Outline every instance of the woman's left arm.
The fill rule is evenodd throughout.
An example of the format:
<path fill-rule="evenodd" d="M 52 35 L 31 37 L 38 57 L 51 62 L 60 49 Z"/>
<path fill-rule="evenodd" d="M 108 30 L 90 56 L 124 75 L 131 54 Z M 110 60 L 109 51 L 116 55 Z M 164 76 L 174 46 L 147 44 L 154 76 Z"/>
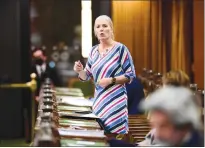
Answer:
<path fill-rule="evenodd" d="M 130 53 L 128 49 L 125 45 L 122 45 L 121 49 L 120 50 L 120 62 L 122 69 L 124 73 L 124 74 L 119 76 L 108 78 L 104 78 L 99 81 L 98 84 L 99 85 L 103 87 L 105 87 L 111 84 L 120 84 L 131 83 L 133 78 L 135 78 L 136 77 L 133 61 Z"/>
<path fill-rule="evenodd" d="M 114 83 L 118 84 L 131 83 L 133 78 L 135 78 L 136 77 L 135 70 L 132 58 L 130 53 L 128 49 L 125 45 L 122 45 L 121 49 L 120 50 L 120 63 L 122 68 L 124 72 L 124 75 L 118 76 L 114 78 L 112 78 L 112 81 L 117 81 Z M 113 80 L 114 79 L 116 80 Z"/>

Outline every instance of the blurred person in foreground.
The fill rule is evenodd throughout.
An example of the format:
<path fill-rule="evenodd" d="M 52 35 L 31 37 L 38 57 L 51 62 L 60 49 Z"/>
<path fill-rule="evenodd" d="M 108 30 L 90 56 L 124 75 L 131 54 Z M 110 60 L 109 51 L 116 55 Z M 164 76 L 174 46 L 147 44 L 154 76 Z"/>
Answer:
<path fill-rule="evenodd" d="M 150 116 L 149 120 L 151 124 L 152 129 L 142 142 L 135 144 L 137 145 L 128 144 L 122 141 L 116 140 L 114 139 L 109 141 L 110 146 L 164 146 L 187 147 L 197 147 L 204 146 L 204 140 L 203 129 L 201 121 L 201 115 L 198 110 L 198 106 L 194 100 L 196 96 L 192 94 L 194 93 L 190 89 L 183 87 L 166 86 L 168 87 L 163 87 L 154 92 L 155 93 L 150 94 L 149 99 L 145 100 L 141 103 L 141 107 L 143 110 L 150 111 Z"/>
<path fill-rule="evenodd" d="M 162 83 L 163 87 L 170 86 L 180 87 L 181 86 L 188 88 L 190 87 L 190 79 L 189 77 L 184 71 L 180 70 L 173 70 L 171 71 L 170 71 L 163 75 L 162 79 Z M 199 96 L 196 96 L 194 99 L 194 100 L 201 108 L 201 100 Z M 148 97 L 145 99 L 149 99 L 149 95 Z M 148 113 L 148 117 L 149 119 L 149 115 Z"/>
<path fill-rule="evenodd" d="M 184 71 L 180 70 L 174 70 L 170 71 L 163 75 L 162 80 L 163 87 L 169 86 L 180 87 L 184 87 L 189 88 L 190 84 L 190 79 L 189 77 Z M 194 98 L 193 96 L 193 100 L 198 106 L 198 110 L 200 111 L 201 104 L 201 100 L 200 100 L 199 96 L 195 96 Z M 150 137 L 150 136 L 154 130 L 153 130 L 147 134 L 146 137 Z M 150 112 L 148 115 L 148 120 L 150 117 Z"/>

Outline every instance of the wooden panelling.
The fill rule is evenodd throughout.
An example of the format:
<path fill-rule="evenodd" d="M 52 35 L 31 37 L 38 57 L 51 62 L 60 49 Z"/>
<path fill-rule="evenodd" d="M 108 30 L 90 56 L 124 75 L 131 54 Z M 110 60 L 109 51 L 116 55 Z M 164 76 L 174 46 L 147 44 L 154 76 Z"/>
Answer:
<path fill-rule="evenodd" d="M 203 88 L 204 86 L 204 1 L 202 0 L 194 0 L 193 11 L 193 27 L 194 34 L 193 32 L 194 38 L 193 37 L 194 43 L 194 63 L 193 67 L 194 75 L 194 79 L 195 83 L 197 83 L 199 87 Z"/>

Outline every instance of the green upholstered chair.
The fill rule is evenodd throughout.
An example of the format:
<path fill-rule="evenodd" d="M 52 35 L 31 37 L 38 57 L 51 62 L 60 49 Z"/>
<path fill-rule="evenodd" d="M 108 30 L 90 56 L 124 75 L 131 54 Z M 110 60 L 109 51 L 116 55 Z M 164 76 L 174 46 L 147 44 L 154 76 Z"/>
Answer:
<path fill-rule="evenodd" d="M 92 81 L 87 81 L 83 82 L 81 81 L 77 78 L 71 78 L 69 81 L 69 88 L 79 88 L 81 89 L 83 93 L 86 98 L 93 97 L 94 95 L 94 85 Z"/>

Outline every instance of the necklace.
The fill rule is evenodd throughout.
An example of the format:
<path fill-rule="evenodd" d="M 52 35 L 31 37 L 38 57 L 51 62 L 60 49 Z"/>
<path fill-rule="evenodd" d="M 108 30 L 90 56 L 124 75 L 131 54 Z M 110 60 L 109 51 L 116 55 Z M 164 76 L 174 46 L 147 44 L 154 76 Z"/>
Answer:
<path fill-rule="evenodd" d="M 110 50 L 108 49 L 107 49 L 103 52 L 100 53 L 102 54 L 100 55 L 105 56 L 105 54 Z"/>
<path fill-rule="evenodd" d="M 106 49 L 102 52 L 99 51 L 99 48 L 98 51 L 101 57 L 105 56 L 108 51 L 113 47 L 113 43 L 112 42 L 112 46 Z"/>

